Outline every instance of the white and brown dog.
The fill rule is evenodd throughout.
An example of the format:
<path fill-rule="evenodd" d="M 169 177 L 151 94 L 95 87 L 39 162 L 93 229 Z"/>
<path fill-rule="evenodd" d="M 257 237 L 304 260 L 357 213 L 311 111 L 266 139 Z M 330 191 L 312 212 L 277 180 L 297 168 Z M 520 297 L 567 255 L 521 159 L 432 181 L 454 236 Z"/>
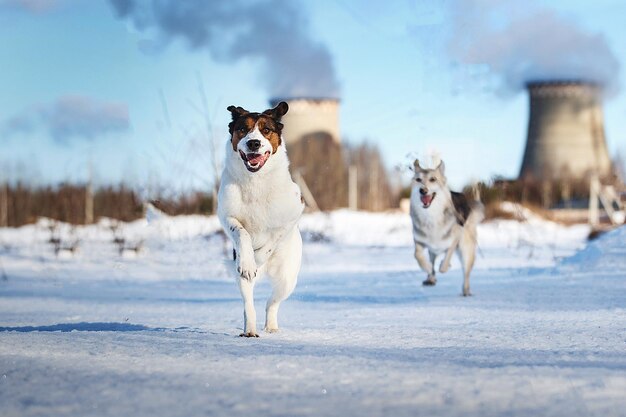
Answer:
<path fill-rule="evenodd" d="M 277 315 L 280 303 L 294 291 L 301 263 L 302 251 L 302 240 L 297 223 L 304 209 L 300 188 L 293 182 L 288 169 L 289 163 L 281 135 L 283 126 L 280 122 L 282 116 L 288 112 L 288 105 L 282 101 L 275 108 L 259 113 L 250 112 L 240 107 L 228 106 L 233 121 L 229 124 L 230 140 L 227 144 L 225 168 L 222 175 L 218 199 L 218 215 L 225 232 L 233 242 L 236 268 L 239 286 L 244 304 L 244 330 L 241 336 L 258 338 L 253 293 L 254 286 L 259 276 L 267 274 L 273 290 L 266 306 L 265 330 L 272 333 L 278 330 Z"/>
<path fill-rule="evenodd" d="M 464 296 L 471 296 L 469 278 L 474 263 L 477 244 L 477 224 L 481 222 L 484 217 L 484 209 L 476 189 L 474 195 L 474 201 L 468 201 L 464 194 L 449 190 L 444 172 L 444 164 L 442 160 L 436 169 L 423 169 L 416 158 L 414 162 L 414 175 L 411 192 L 410 210 L 413 226 L 413 234 L 415 246 L 415 257 L 419 265 L 428 275 L 423 285 L 436 285 L 435 268 L 435 262 L 438 255 L 445 253 L 445 257 L 440 265 L 439 272 L 445 273 L 449 268 L 452 255 L 456 250 L 460 258 L 463 269 L 464 279 L 462 292 Z M 429 259 L 425 258 L 424 251 L 427 247 L 429 254 Z"/>

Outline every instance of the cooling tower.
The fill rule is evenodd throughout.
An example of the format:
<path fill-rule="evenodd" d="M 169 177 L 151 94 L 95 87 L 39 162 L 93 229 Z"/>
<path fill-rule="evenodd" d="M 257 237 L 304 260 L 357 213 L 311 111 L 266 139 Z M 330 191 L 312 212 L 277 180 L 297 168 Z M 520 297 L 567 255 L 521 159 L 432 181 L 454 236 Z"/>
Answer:
<path fill-rule="evenodd" d="M 599 87 L 591 83 L 579 81 L 557 81 L 555 82 L 532 82 L 527 84 L 530 100 L 530 110 L 526 148 L 520 173 L 520 178 L 537 180 L 582 179 L 593 172 L 604 178 L 611 173 L 611 164 L 605 139 Z"/>
<path fill-rule="evenodd" d="M 286 101 L 289 106 L 289 112 L 283 117 L 282 122 L 284 124 L 283 135 L 287 144 L 296 142 L 306 135 L 325 133 L 330 135 L 336 142 L 340 142 L 339 125 L 339 100 L 332 98 L 311 98 L 302 97 L 298 98 L 275 98 L 270 100 L 270 104 L 274 106 L 281 101 Z"/>

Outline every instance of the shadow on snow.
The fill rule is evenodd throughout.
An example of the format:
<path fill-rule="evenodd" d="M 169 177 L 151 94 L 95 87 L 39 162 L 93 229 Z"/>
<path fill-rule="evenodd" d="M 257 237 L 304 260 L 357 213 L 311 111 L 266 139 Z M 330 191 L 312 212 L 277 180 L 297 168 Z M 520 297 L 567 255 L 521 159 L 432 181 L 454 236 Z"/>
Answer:
<path fill-rule="evenodd" d="M 127 323 L 107 322 L 95 322 L 91 323 L 87 322 L 81 322 L 77 323 L 63 323 L 51 325 L 37 326 L 5 327 L 0 327 L 0 332 L 69 332 L 76 331 L 99 332 L 105 331 L 108 332 L 121 332 L 144 331 L 162 331 L 165 329 L 159 328 L 151 328 L 147 326 Z"/>

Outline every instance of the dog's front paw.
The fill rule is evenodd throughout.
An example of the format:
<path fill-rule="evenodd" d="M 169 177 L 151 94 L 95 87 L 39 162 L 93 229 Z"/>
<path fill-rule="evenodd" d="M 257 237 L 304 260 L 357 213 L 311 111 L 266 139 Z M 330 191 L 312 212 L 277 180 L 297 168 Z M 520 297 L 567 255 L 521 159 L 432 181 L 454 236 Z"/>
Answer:
<path fill-rule="evenodd" d="M 437 280 L 436 279 L 434 276 L 429 275 L 426 280 L 425 280 L 421 283 L 425 286 L 432 286 L 436 285 Z"/>
<path fill-rule="evenodd" d="M 245 279 L 250 281 L 256 278 L 257 272 L 257 266 L 253 256 L 247 257 L 240 256 L 237 263 L 237 271 L 241 278 Z"/>
<path fill-rule="evenodd" d="M 440 265 L 439 270 L 440 273 L 444 273 L 448 271 L 450 266 L 450 263 L 444 260 Z"/>
<path fill-rule="evenodd" d="M 469 288 L 463 288 L 462 296 L 463 295 L 465 297 L 472 296 L 472 294 Z"/>
<path fill-rule="evenodd" d="M 241 337 L 252 338 L 258 338 L 259 336 L 256 332 L 248 331 L 250 332 L 245 332 L 240 334 L 239 336 Z"/>

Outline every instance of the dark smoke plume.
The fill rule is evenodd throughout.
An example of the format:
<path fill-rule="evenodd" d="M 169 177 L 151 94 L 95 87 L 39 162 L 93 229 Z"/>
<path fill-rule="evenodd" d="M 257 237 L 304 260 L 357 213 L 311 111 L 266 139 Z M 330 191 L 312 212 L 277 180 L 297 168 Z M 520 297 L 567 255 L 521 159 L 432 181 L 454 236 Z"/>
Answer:
<path fill-rule="evenodd" d="M 248 1 L 244 0 L 215 1 L 195 0 L 110 0 L 117 16 L 130 22 L 139 30 L 147 35 L 154 34 L 157 49 L 176 39 L 182 39 L 193 49 L 207 49 L 215 61 L 227 63 L 250 57 L 259 61 L 261 70 L 258 78 L 271 96 L 297 96 L 334 97 L 338 95 L 338 82 L 334 71 L 332 57 L 325 46 L 312 40 L 308 33 L 308 22 L 300 8 L 300 3 L 293 1 L 269 0 Z"/>

